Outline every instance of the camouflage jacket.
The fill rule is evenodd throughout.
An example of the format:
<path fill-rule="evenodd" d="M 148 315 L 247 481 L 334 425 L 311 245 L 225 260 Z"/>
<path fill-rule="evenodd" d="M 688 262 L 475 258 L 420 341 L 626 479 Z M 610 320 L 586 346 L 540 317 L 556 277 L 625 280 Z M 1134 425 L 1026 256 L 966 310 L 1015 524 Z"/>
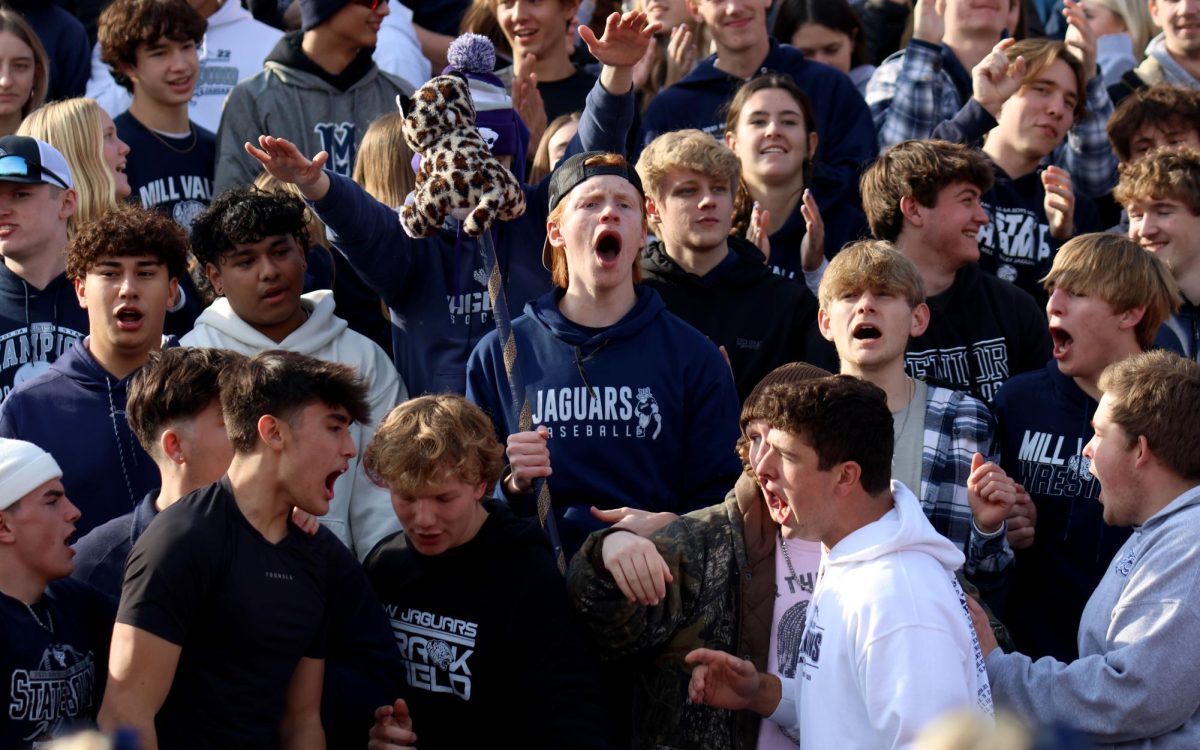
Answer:
<path fill-rule="evenodd" d="M 732 712 L 689 703 L 686 693 L 691 671 L 683 662 L 684 655 L 698 647 L 718 649 L 750 659 L 761 672 L 766 670 L 775 593 L 775 542 L 778 530 L 752 477 L 742 475 L 723 503 L 686 514 L 650 537 L 670 568 L 674 581 L 667 584 L 667 596 L 657 605 L 649 607 L 627 601 L 603 566 L 601 555 L 602 542 L 609 530 L 592 533 L 571 563 L 567 578 L 572 600 L 602 657 L 633 664 L 633 706 L 634 748 L 703 748 L 713 750 L 752 750 L 756 743 L 760 719 L 749 712 Z"/>

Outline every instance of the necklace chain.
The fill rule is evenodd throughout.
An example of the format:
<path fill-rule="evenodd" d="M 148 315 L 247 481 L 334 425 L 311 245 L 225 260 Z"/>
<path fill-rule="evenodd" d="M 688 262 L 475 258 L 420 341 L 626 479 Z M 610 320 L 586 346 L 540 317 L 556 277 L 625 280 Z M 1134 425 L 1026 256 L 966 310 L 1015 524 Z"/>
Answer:
<path fill-rule="evenodd" d="M 780 545 L 787 568 L 792 579 L 799 585 L 800 580 L 797 575 L 791 560 L 786 539 L 783 538 L 782 531 L 780 529 L 779 536 Z"/>
<path fill-rule="evenodd" d="M 52 617 L 48 609 L 46 612 L 46 616 L 48 624 L 43 622 L 38 616 L 30 604 L 22 602 L 31 616 L 42 629 L 52 634 L 54 633 L 54 629 Z"/>
<path fill-rule="evenodd" d="M 191 138 L 190 144 L 185 148 L 177 148 L 165 139 L 157 132 L 152 128 L 146 126 L 146 130 L 165 147 L 178 154 L 185 154 L 189 153 L 194 149 L 198 142 L 198 132 L 195 126 L 189 121 L 188 128 Z"/>

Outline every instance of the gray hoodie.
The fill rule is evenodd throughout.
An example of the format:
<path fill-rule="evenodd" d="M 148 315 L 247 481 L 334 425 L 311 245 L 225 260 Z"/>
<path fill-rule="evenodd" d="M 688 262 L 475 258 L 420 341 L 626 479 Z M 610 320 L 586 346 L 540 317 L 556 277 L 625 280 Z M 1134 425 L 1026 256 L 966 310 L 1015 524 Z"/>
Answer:
<path fill-rule="evenodd" d="M 985 660 L 996 702 L 1042 723 L 1055 723 L 1073 727 L 1104 748 L 1200 748 L 1200 687 L 1191 664 L 1200 649 L 1200 547 L 1197 530 L 1200 526 L 1200 485 L 1179 496 L 1135 531 L 1115 556 L 1083 612 L 1078 638 L 1080 658 L 1068 665 L 1048 657 L 1035 661 L 1022 654 L 1004 654 L 997 648 Z"/>
<path fill-rule="evenodd" d="M 315 64 L 300 51 L 300 35 L 290 34 L 283 37 L 267 59 L 260 73 L 238 84 L 230 93 L 226 101 L 218 133 L 218 149 L 214 192 L 250 184 L 261 170 L 260 164 L 244 151 L 244 142 L 257 143 L 258 136 L 265 134 L 284 138 L 295 144 L 302 154 L 310 158 L 324 149 L 331 155 L 325 168 L 348 177 L 351 173 L 357 148 L 370 122 L 382 114 L 396 111 L 396 97 L 413 93 L 409 85 L 379 70 L 370 60 L 369 51 L 365 51 L 347 69 L 337 76 L 344 88 L 340 88 L 314 72 Z"/>

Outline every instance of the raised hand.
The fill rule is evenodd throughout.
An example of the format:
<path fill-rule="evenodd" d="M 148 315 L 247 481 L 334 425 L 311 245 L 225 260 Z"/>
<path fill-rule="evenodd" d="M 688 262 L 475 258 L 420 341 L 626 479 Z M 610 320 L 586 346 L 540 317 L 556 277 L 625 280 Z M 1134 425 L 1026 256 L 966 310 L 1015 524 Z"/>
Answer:
<path fill-rule="evenodd" d="M 1080 62 L 1083 68 L 1085 84 L 1095 76 L 1097 64 L 1097 37 L 1088 20 L 1081 4 L 1073 0 L 1063 0 L 1064 8 L 1062 12 L 1069 25 L 1064 40 L 1069 50 Z M 1084 92 L 1079 92 L 1080 97 L 1084 96 Z"/>
<path fill-rule="evenodd" d="M 536 430 L 515 433 L 508 436 L 506 452 L 511 468 L 507 489 L 518 494 L 525 494 L 532 490 L 534 482 L 537 478 L 550 476 L 552 473 L 548 443 L 550 432 L 545 426 L 538 426 Z"/>
<path fill-rule="evenodd" d="M 1050 235 L 1061 242 L 1071 238 L 1074 232 L 1074 217 L 1075 201 L 1070 174 L 1060 167 L 1048 166 L 1042 174 L 1041 179 L 1045 191 L 1044 208 L 1050 227 Z"/>
<path fill-rule="evenodd" d="M 944 18 L 946 6 L 946 0 L 917 0 L 914 12 L 914 28 L 912 37 L 931 44 L 938 44 L 942 42 L 945 30 Z"/>
<path fill-rule="evenodd" d="M 1037 511 L 1032 499 L 1021 484 L 1017 483 L 1015 487 L 1016 491 L 1016 500 L 1007 519 L 1008 525 L 1008 539 L 1010 547 L 1014 549 L 1025 549 L 1030 547 L 1034 544 Z"/>
<path fill-rule="evenodd" d="M 973 98 L 995 118 L 998 118 L 1003 105 L 1019 88 L 1026 71 L 1026 62 L 1023 56 L 1010 62 L 1005 51 L 1017 41 L 1009 37 L 1000 41 L 972 70 Z"/>
<path fill-rule="evenodd" d="M 605 567 L 613 577 L 615 583 L 628 600 L 648 606 L 657 605 L 666 594 L 665 583 L 673 581 L 668 565 L 650 540 L 629 531 L 620 531 L 604 537 L 602 544 L 602 559 Z"/>
<path fill-rule="evenodd" d="M 1016 500 L 1016 491 L 1015 484 L 999 466 L 991 462 L 985 462 L 983 455 L 977 452 L 973 455 L 972 469 L 967 481 L 968 499 L 977 526 L 983 533 L 992 533 L 998 531 L 1003 523 L 1009 516 Z"/>
<path fill-rule="evenodd" d="M 667 66 L 665 79 L 663 84 L 664 88 L 671 85 L 685 77 L 695 66 L 698 55 L 698 49 L 695 39 L 695 35 L 687 25 L 681 23 L 672 30 L 667 46 Z"/>
<path fill-rule="evenodd" d="M 755 245 L 762 254 L 764 265 L 769 264 L 770 250 L 770 244 L 768 228 L 770 221 L 770 215 L 768 210 L 762 208 L 756 200 L 753 206 L 746 235 L 746 239 Z"/>
<path fill-rule="evenodd" d="M 607 18 L 603 35 L 598 39 L 588 26 L 580 26 L 579 33 L 593 56 L 602 64 L 617 67 L 631 67 L 637 63 L 645 53 L 647 47 L 652 44 L 654 35 L 662 26 L 659 22 L 648 23 L 646 13 L 632 10 L 624 15 L 614 12 Z"/>
<path fill-rule="evenodd" d="M 320 200 L 328 190 L 329 179 L 322 169 L 329 156 L 328 152 L 322 151 L 310 160 L 303 156 L 296 146 L 288 140 L 267 135 L 260 135 L 258 141 L 258 146 L 248 142 L 244 145 L 246 152 L 260 162 L 269 173 L 281 182 L 296 185 L 304 196 L 310 200 Z"/>
<path fill-rule="evenodd" d="M 800 251 L 802 269 L 806 271 L 815 271 L 820 267 L 824 252 L 824 226 L 815 198 L 807 187 L 802 194 L 801 214 L 805 220 L 806 233 L 801 242 Z"/>
<path fill-rule="evenodd" d="M 526 53 L 521 59 L 518 64 L 514 64 L 514 73 L 512 92 L 514 108 L 530 132 L 530 143 L 533 148 L 539 143 L 549 123 L 543 100 L 538 89 L 536 73 L 534 72 L 535 60 L 533 53 Z"/>

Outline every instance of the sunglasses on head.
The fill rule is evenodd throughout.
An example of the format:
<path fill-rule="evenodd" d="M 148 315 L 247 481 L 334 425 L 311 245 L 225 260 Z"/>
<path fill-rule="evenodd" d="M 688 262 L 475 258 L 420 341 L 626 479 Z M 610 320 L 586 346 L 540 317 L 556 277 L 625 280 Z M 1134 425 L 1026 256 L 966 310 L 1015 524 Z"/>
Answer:
<path fill-rule="evenodd" d="M 41 180 L 47 176 L 59 184 L 63 189 L 70 189 L 65 179 L 43 166 L 30 164 L 25 157 L 14 154 L 10 154 L 0 157 L 0 178 L 7 177 L 26 177 Z"/>
<path fill-rule="evenodd" d="M 367 8 L 372 11 L 377 10 L 380 5 L 386 4 L 389 0 L 350 0 L 355 4 Z"/>

